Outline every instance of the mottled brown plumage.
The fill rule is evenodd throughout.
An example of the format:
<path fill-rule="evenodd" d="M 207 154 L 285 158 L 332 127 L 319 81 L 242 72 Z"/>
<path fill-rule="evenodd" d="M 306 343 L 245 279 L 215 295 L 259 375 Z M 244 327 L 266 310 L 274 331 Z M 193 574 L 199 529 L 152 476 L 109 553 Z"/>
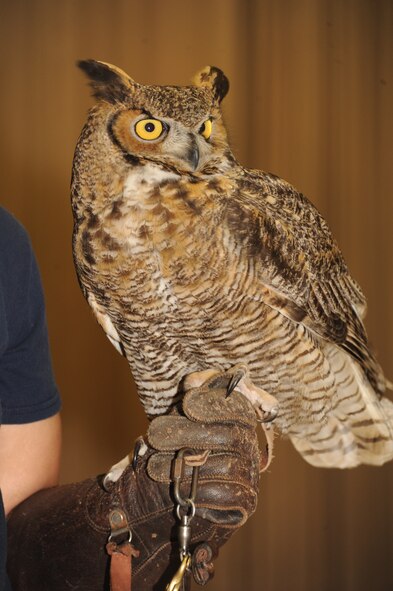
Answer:
<path fill-rule="evenodd" d="M 187 373 L 213 367 L 228 369 L 240 362 L 247 363 L 253 383 L 277 399 L 280 410 L 274 424 L 281 432 L 290 436 L 297 449 L 313 465 L 348 467 L 362 463 L 381 464 L 393 457 L 393 404 L 383 396 L 387 381 L 369 348 L 362 320 L 366 305 L 363 294 L 349 274 L 345 262 L 327 226 L 315 207 L 289 184 L 271 174 L 243 168 L 230 153 L 219 105 L 228 90 L 228 81 L 219 69 L 207 67 L 198 74 L 192 87 L 139 86 L 117 67 L 92 60 L 79 63 L 90 79 L 98 103 L 91 110 L 75 151 L 72 186 L 72 200 L 75 223 L 74 256 L 81 287 L 97 318 L 114 345 L 127 357 L 144 407 L 150 416 L 166 412 L 181 395 L 178 385 Z"/>

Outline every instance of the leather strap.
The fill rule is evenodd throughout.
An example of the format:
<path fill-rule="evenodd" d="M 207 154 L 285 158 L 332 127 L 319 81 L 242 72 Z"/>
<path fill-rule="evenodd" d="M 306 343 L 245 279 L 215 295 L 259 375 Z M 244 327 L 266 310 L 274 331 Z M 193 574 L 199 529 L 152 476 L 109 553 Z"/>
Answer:
<path fill-rule="evenodd" d="M 116 544 L 116 543 L 112 541 L 107 543 L 106 548 L 107 552 L 110 557 L 110 587 L 111 591 L 131 591 L 132 577 L 132 557 L 138 557 L 139 553 L 130 542 L 126 542 L 121 545 Z"/>

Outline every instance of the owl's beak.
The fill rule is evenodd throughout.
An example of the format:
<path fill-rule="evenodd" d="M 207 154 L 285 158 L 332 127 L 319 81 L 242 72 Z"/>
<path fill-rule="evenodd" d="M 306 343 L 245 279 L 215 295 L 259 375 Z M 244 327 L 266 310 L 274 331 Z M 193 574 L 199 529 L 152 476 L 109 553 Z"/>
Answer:
<path fill-rule="evenodd" d="M 193 144 L 189 151 L 188 150 L 187 159 L 194 172 L 197 168 L 199 163 L 200 153 L 199 155 L 199 150 L 196 144 Z"/>

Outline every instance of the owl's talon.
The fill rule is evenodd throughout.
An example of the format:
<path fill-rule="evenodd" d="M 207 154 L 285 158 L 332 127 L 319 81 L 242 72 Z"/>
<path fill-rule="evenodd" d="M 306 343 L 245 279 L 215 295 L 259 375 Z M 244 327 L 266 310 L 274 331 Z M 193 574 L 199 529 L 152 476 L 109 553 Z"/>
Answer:
<path fill-rule="evenodd" d="M 244 376 L 239 373 L 238 373 L 234 375 L 233 375 L 227 387 L 226 396 L 227 399 L 233 392 L 236 388 L 236 387 Z"/>
<path fill-rule="evenodd" d="M 246 397 L 250 402 L 254 408 L 257 416 L 257 421 L 264 424 L 270 424 L 277 416 L 279 411 L 279 407 L 277 399 L 261 388 L 255 385 L 248 376 L 248 369 L 247 365 L 243 363 L 239 363 L 231 368 L 226 372 L 230 379 L 226 394 L 227 399 L 235 389 Z"/>
<path fill-rule="evenodd" d="M 126 455 L 124 458 L 111 467 L 103 479 L 103 486 L 106 491 L 109 491 L 112 484 L 118 481 L 127 467 L 130 463 L 130 456 Z"/>
<path fill-rule="evenodd" d="M 233 392 L 241 381 L 242 379 L 246 377 L 248 373 L 248 369 L 246 365 L 242 364 L 238 364 L 231 368 L 227 373 L 231 375 L 230 381 L 227 387 L 226 398 L 228 398 Z"/>
<path fill-rule="evenodd" d="M 139 457 L 143 456 L 146 452 L 147 450 L 147 446 L 143 438 L 143 437 L 140 436 L 136 441 L 134 447 L 132 458 L 132 462 L 131 463 L 134 470 L 136 470 L 138 462 Z"/>
<path fill-rule="evenodd" d="M 261 413 L 257 413 L 257 421 L 260 423 L 271 423 L 277 416 L 279 411 L 278 407 L 273 408 L 267 412 L 262 411 Z"/>

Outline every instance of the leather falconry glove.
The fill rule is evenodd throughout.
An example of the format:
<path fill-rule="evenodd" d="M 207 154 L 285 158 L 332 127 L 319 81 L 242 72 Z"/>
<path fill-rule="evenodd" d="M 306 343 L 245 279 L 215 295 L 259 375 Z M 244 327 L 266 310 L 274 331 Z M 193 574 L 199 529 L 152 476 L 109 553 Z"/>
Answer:
<path fill-rule="evenodd" d="M 187 391 L 180 406 L 173 414 L 158 417 L 151 422 L 146 438 L 138 440 L 136 460 L 126 468 L 118 481 L 110 484 L 106 491 L 102 484 L 102 476 L 74 484 L 60 486 L 38 492 L 12 511 L 9 520 L 8 572 L 14 591 L 68 591 L 73 588 L 82 591 L 94 591 L 110 589 L 109 560 L 107 545 L 111 529 L 109 518 L 111 512 L 120 510 L 126 522 L 125 535 L 128 541 L 128 528 L 132 537 L 132 564 L 132 587 L 134 591 L 163 590 L 179 567 L 179 518 L 188 513 L 189 505 L 176 509 L 177 503 L 174 495 L 173 474 L 174 459 L 179 449 L 187 448 L 182 473 L 177 468 L 178 484 L 177 492 L 180 500 L 189 498 L 194 467 L 188 463 L 200 464 L 194 504 L 196 509 L 190 523 L 191 533 L 188 549 L 192 557 L 188 565 L 198 583 L 205 584 L 212 574 L 211 558 L 222 544 L 241 526 L 256 509 L 259 482 L 260 460 L 256 430 L 255 412 L 249 402 L 238 391 L 227 397 L 228 376 L 219 374 L 198 387 Z"/>

